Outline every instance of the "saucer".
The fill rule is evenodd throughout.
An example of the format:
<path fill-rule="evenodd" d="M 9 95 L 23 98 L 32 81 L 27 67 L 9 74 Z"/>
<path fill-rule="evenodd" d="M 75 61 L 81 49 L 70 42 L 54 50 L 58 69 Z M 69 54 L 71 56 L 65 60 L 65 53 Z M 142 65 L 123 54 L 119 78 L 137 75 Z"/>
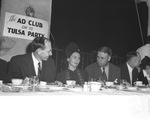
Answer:
<path fill-rule="evenodd" d="M 19 85 L 17 86 L 13 86 L 16 87 L 24 89 L 27 89 L 31 86 L 23 85 Z"/>
<path fill-rule="evenodd" d="M 2 92 L 20 92 L 22 88 L 16 87 L 5 86 L 2 88 Z"/>
<path fill-rule="evenodd" d="M 69 91 L 73 91 L 78 92 L 79 91 L 83 91 L 83 89 L 79 87 L 75 87 L 77 88 L 68 88 Z"/>
<path fill-rule="evenodd" d="M 38 88 L 47 89 L 51 88 L 50 87 L 50 85 L 38 85 Z"/>
<path fill-rule="evenodd" d="M 31 86 L 23 84 L 17 85 L 10 83 L 8 83 L 8 85 L 15 88 L 16 86 L 16 88 L 27 89 L 30 87 L 31 87 Z"/>
<path fill-rule="evenodd" d="M 10 86 L 28 86 L 26 84 L 22 84 L 18 85 L 10 83 L 6 83 Z"/>
<path fill-rule="evenodd" d="M 139 88 L 140 91 L 149 91 L 149 89 L 147 88 Z"/>
<path fill-rule="evenodd" d="M 136 86 L 139 88 L 148 88 L 145 86 Z"/>
<path fill-rule="evenodd" d="M 136 91 L 137 89 L 137 87 L 127 87 L 127 90 Z"/>
<path fill-rule="evenodd" d="M 49 89 L 52 90 L 64 90 L 65 88 L 65 87 L 53 86 L 49 86 Z"/>
<path fill-rule="evenodd" d="M 116 87 L 114 86 L 107 86 L 108 89 L 116 89 Z"/>
<path fill-rule="evenodd" d="M 138 87 L 138 90 L 143 91 L 150 91 L 150 88 L 144 87 Z"/>
<path fill-rule="evenodd" d="M 15 84 L 10 83 L 7 83 L 8 85 L 13 86 L 20 86 Z"/>
<path fill-rule="evenodd" d="M 109 92 L 113 93 L 117 91 L 117 89 L 112 89 L 106 88 L 108 89 L 101 89 L 105 92 Z"/>

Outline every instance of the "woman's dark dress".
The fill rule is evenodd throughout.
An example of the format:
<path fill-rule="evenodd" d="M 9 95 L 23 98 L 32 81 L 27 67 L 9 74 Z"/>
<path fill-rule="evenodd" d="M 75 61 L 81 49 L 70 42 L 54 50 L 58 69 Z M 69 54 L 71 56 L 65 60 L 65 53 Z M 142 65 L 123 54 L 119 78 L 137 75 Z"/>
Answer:
<path fill-rule="evenodd" d="M 88 81 L 88 73 L 84 70 L 77 69 L 74 71 L 72 71 L 68 69 L 67 69 L 63 71 L 59 73 L 58 73 L 57 77 L 57 81 L 59 81 L 63 83 L 64 84 L 66 84 L 66 80 L 74 80 L 77 82 L 75 83 L 81 85 L 82 84 L 86 81 Z"/>

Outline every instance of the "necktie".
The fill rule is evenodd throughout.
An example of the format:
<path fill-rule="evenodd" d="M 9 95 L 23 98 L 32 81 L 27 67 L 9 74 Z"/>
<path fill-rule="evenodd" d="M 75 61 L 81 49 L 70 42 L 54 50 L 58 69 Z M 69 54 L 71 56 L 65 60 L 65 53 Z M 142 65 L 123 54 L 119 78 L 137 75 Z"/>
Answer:
<path fill-rule="evenodd" d="M 107 80 L 107 76 L 105 71 L 105 67 L 101 68 L 103 69 L 102 75 L 102 79 L 105 83 Z"/>
<path fill-rule="evenodd" d="M 38 78 L 40 78 L 41 73 L 42 69 L 40 61 L 38 64 Z"/>

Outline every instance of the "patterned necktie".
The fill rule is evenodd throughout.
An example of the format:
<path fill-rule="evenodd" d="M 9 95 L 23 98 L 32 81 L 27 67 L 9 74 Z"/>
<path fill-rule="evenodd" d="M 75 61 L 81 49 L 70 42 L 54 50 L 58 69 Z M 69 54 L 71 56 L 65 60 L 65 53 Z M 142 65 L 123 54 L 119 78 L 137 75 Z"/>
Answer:
<path fill-rule="evenodd" d="M 105 67 L 101 68 L 103 69 L 102 75 L 102 79 L 105 83 L 107 80 L 107 76 L 105 71 Z"/>
<path fill-rule="evenodd" d="M 38 65 L 38 78 L 40 78 L 41 72 L 42 71 L 41 62 L 39 62 Z"/>

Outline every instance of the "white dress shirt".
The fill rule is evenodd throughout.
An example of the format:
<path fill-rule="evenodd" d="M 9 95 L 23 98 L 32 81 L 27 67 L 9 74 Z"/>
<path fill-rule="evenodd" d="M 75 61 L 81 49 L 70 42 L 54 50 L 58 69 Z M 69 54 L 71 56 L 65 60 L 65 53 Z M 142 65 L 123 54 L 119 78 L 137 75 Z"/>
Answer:
<path fill-rule="evenodd" d="M 105 69 L 105 71 L 107 78 L 108 81 L 109 68 L 109 63 L 108 65 L 104 67 Z M 101 67 L 101 71 L 103 72 L 103 67 Z"/>
<path fill-rule="evenodd" d="M 32 56 L 34 67 L 36 75 L 38 75 L 38 68 L 39 66 L 38 65 L 39 61 L 37 60 L 33 54 L 32 52 Z M 41 64 L 41 68 L 42 66 L 42 62 L 40 62 Z"/>
<path fill-rule="evenodd" d="M 128 63 L 127 64 L 126 62 L 129 73 L 130 81 L 132 85 L 132 72 L 133 68 L 130 67 Z"/>

